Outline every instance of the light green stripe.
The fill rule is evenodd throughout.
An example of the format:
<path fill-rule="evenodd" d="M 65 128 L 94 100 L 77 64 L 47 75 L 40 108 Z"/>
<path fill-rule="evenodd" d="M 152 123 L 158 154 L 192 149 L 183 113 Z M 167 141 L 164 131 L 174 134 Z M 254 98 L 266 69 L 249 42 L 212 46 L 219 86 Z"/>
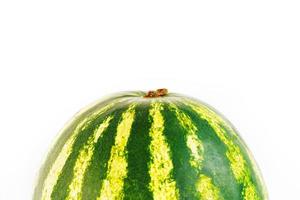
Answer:
<path fill-rule="evenodd" d="M 219 190 L 212 182 L 211 178 L 208 177 L 204 175 L 200 175 L 200 176 L 197 183 L 197 190 L 199 191 L 200 197 L 201 199 L 206 200 L 220 200 L 224 199 L 220 196 L 220 192 Z"/>
<path fill-rule="evenodd" d="M 112 147 L 111 154 L 110 158 L 108 162 L 108 169 L 107 176 L 103 183 L 100 193 L 100 195 L 96 200 L 116 200 L 123 199 L 124 196 L 123 191 L 124 179 L 127 174 L 127 164 L 128 166 L 126 155 L 126 149 L 125 149 L 131 130 L 132 124 L 134 120 L 135 112 L 134 107 L 136 106 L 132 105 L 125 113 L 122 114 L 122 120 L 118 126 L 114 146 Z"/>
<path fill-rule="evenodd" d="M 176 183 L 172 177 L 171 173 L 173 169 L 173 164 L 170 155 L 170 150 L 166 142 L 165 136 L 163 135 L 164 127 L 164 120 L 161 111 L 163 109 L 160 103 L 157 102 L 152 105 L 152 107 L 150 110 L 150 115 L 153 120 L 150 130 L 149 134 L 151 139 L 150 147 L 151 161 L 149 167 L 150 179 L 150 189 L 153 193 L 154 200 L 174 200 L 179 199 L 179 195 L 178 191 L 176 187 Z"/>
<path fill-rule="evenodd" d="M 80 122 L 75 129 L 73 134 L 71 135 L 63 146 L 57 157 L 51 167 L 43 185 L 44 185 L 42 193 L 42 200 L 51 200 L 51 194 L 53 190 L 54 186 L 55 186 L 64 166 L 66 161 L 71 153 L 73 145 L 78 134 L 82 132 L 90 123 L 95 117 L 100 115 L 102 114 L 116 104 L 116 102 L 113 102 L 101 108 L 100 110 L 89 116 Z"/>
<path fill-rule="evenodd" d="M 108 126 L 110 121 L 110 120 L 114 117 L 110 116 L 96 129 L 93 135 L 89 138 L 87 143 L 80 152 L 75 164 L 75 166 L 73 170 L 73 174 L 74 174 L 71 184 L 69 186 L 68 197 L 65 199 L 70 200 L 81 200 L 82 198 L 81 194 L 83 181 L 84 179 L 85 172 L 89 165 L 94 152 L 95 145 L 100 137 L 101 137 L 103 132 Z"/>

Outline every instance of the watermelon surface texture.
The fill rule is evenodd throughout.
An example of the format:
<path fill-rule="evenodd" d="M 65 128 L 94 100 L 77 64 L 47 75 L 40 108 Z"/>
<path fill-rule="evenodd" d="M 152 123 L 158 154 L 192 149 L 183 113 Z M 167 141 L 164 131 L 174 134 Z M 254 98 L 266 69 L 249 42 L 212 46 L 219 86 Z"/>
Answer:
<path fill-rule="evenodd" d="M 119 200 L 123 199 L 134 200 L 245 200 L 263 200 L 268 199 L 263 181 L 254 160 L 245 144 L 231 124 L 217 112 L 209 106 L 192 98 L 177 94 L 169 93 L 164 88 L 153 92 L 130 92 L 120 93 L 99 101 L 79 112 L 62 130 L 42 166 L 33 197 L 34 200 Z"/>

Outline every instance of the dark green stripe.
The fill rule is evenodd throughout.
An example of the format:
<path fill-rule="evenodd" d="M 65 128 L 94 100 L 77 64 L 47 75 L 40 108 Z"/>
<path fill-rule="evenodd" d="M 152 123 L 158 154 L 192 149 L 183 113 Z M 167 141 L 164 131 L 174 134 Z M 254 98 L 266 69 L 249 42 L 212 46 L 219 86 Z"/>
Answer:
<path fill-rule="evenodd" d="M 197 194 L 195 187 L 196 180 L 197 174 L 196 170 L 192 168 L 189 162 L 190 158 L 190 152 L 186 144 L 186 140 L 187 132 L 180 124 L 175 112 L 169 108 L 166 104 L 163 105 L 164 109 L 162 112 L 163 117 L 165 121 L 164 132 L 165 137 L 168 144 L 171 152 L 171 156 L 174 167 L 173 171 L 173 175 L 176 182 L 176 185 L 179 191 L 180 199 L 184 199 L 189 200 L 198 199 Z"/>
<path fill-rule="evenodd" d="M 111 153 L 111 149 L 115 141 L 116 131 L 117 131 L 117 127 L 121 120 L 122 114 L 128 107 L 123 107 L 125 108 L 120 108 L 116 110 L 113 114 L 114 118 L 110 123 L 106 130 L 102 134 L 102 138 L 95 144 L 95 148 L 93 156 L 91 159 L 90 164 L 86 171 L 85 177 L 83 181 L 82 196 L 82 200 L 88 200 L 95 199 L 99 196 L 103 181 L 106 177 L 109 158 Z"/>
<path fill-rule="evenodd" d="M 149 107 L 144 105 L 138 105 L 136 108 L 136 114 L 135 121 L 133 122 L 130 136 L 128 140 L 127 148 L 128 172 L 127 177 L 124 181 L 124 188 L 125 200 L 133 200 L 131 199 L 140 200 L 149 200 L 153 199 L 152 192 L 150 192 L 148 187 L 150 180 L 150 176 L 148 170 L 148 163 L 150 160 L 150 154 L 149 149 L 150 139 L 149 132 L 151 123 L 148 119 L 149 111 Z"/>
<path fill-rule="evenodd" d="M 226 153 L 227 149 L 225 144 L 221 141 L 210 125 L 206 120 L 200 118 L 198 114 L 191 109 L 184 105 L 181 105 L 180 108 L 184 113 L 188 115 L 196 126 L 198 130 L 197 134 L 203 144 L 204 148 L 204 158 L 202 166 L 202 173 L 212 178 L 213 184 L 220 189 L 220 192 L 225 199 L 236 200 L 241 200 L 241 196 L 242 188 L 235 179 L 230 167 L 230 163 L 227 158 Z"/>

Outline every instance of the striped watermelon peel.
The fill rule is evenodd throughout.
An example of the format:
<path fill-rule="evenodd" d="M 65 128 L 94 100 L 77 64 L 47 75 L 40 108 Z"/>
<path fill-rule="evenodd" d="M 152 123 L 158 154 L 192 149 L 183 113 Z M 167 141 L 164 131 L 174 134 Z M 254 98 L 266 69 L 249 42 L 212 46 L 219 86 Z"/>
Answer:
<path fill-rule="evenodd" d="M 119 200 L 123 199 L 134 200 L 238 200 L 263 200 L 268 199 L 263 181 L 254 159 L 243 141 L 231 124 L 222 116 L 209 106 L 195 99 L 174 93 L 167 93 L 167 89 L 160 89 L 156 91 L 144 92 L 129 92 L 119 93 L 96 103 L 81 111 L 64 127 L 42 166 L 33 197 L 34 200 Z"/>

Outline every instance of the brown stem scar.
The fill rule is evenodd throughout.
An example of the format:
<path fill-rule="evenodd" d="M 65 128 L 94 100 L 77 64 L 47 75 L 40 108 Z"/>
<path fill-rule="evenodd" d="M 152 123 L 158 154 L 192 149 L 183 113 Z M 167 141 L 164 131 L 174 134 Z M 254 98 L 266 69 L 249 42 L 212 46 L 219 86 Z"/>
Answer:
<path fill-rule="evenodd" d="M 151 91 L 153 90 L 148 91 L 148 93 L 143 97 L 148 98 L 161 97 L 166 95 L 168 94 L 168 90 L 165 88 L 162 88 L 158 89 L 155 91 Z"/>

